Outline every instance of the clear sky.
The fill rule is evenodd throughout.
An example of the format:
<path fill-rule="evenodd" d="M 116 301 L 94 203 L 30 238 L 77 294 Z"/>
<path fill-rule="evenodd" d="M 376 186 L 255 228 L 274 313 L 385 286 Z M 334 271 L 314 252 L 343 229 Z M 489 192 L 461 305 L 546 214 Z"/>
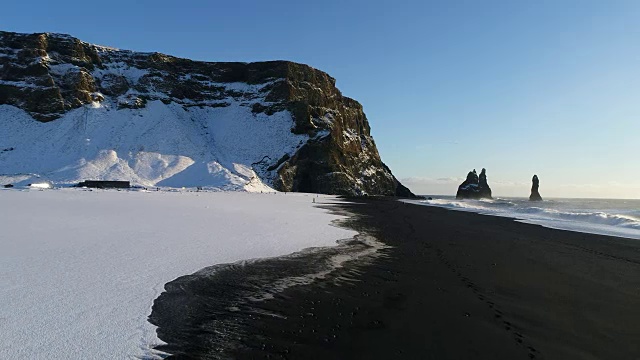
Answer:
<path fill-rule="evenodd" d="M 283 59 L 309 64 L 334 76 L 343 93 L 362 102 L 383 160 L 414 192 L 426 194 L 454 194 L 458 184 L 470 169 L 486 167 L 490 184 L 496 196 L 528 196 L 532 174 L 540 176 L 542 196 L 640 198 L 640 1 L 587 0 L 417 1 L 259 1 L 101 1 L 5 1 L 0 12 L 0 29 L 12 32 L 63 32 L 93 43 L 140 51 L 156 51 L 182 57 L 211 61 L 253 61 Z"/>

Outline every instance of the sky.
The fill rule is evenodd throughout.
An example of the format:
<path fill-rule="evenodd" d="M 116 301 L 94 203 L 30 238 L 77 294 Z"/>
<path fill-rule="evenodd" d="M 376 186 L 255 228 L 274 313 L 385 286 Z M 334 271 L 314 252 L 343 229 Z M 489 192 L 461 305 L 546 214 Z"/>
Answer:
<path fill-rule="evenodd" d="M 533 174 L 539 175 L 542 197 L 640 198 L 640 1 L 543 0 L 341 1 L 328 0 L 315 2 L 293 1 L 119 1 L 100 2 L 35 0 L 6 2 L 0 15 L 0 30 L 22 32 L 57 32 L 70 34 L 87 42 L 137 51 L 155 51 L 192 59 L 211 61 L 255 61 L 283 59 L 307 64 L 333 75 L 342 93 L 362 103 L 382 159 L 402 182 L 418 194 L 453 194 L 469 170 L 485 168 L 494 196 L 528 196 Z"/>

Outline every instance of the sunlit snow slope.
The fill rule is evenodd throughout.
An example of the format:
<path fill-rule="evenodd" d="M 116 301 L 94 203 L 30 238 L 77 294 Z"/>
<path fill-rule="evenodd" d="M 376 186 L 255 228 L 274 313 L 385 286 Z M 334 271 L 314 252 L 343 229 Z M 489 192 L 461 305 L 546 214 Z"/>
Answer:
<path fill-rule="evenodd" d="M 252 164 L 266 157 L 277 158 L 292 153 L 309 139 L 308 135 L 294 135 L 290 130 L 292 123 L 291 116 L 286 110 L 269 116 L 263 114 L 252 114 L 251 109 L 234 104 L 226 107 L 195 107 L 185 108 L 175 103 L 165 104 L 160 101 L 149 102 L 146 107 L 139 109 L 115 109 L 115 105 L 105 101 L 73 110 L 54 122 L 43 123 L 35 121 L 25 112 L 12 106 L 0 105 L 0 117 L 4 118 L 0 143 L 0 160 L 0 182 L 33 182 L 36 176 L 56 183 L 71 184 L 87 179 L 128 180 L 143 186 L 208 186 L 235 190 L 240 189 L 259 191 L 268 190 L 252 169 Z"/>

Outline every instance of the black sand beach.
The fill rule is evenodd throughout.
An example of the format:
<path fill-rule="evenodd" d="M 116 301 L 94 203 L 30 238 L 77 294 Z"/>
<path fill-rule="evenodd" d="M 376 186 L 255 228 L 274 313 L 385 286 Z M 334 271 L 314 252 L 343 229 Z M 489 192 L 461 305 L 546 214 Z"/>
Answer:
<path fill-rule="evenodd" d="M 175 354 L 172 358 L 214 358 L 367 359 L 640 359 L 640 241 L 556 230 L 516 222 L 509 219 L 408 204 L 393 200 L 371 199 L 340 206 L 359 215 L 347 225 L 371 233 L 391 247 L 381 250 L 382 256 L 339 269 L 310 285 L 294 286 L 276 294 L 273 299 L 230 308 L 230 302 L 272 276 L 315 266 L 310 256 L 284 261 L 277 260 L 207 277 L 183 277 L 167 285 L 168 290 L 155 302 L 151 321 L 159 326 L 158 335 L 169 344 L 159 349 Z"/>

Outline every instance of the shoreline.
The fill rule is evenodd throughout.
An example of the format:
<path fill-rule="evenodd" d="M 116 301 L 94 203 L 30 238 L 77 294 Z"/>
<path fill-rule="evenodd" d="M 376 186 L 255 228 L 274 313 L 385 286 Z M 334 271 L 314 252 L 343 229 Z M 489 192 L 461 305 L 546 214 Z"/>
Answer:
<path fill-rule="evenodd" d="M 373 359 L 408 358 L 458 359 L 463 358 L 554 359 L 639 358 L 640 348 L 636 341 L 640 336 L 640 241 L 560 230 L 518 222 L 513 219 L 418 205 L 383 199 L 350 199 L 350 203 L 333 206 L 357 214 L 348 225 L 355 230 L 369 232 L 388 247 L 370 262 L 342 267 L 310 285 L 290 287 L 254 307 L 259 310 L 249 314 L 234 313 L 244 335 L 230 341 L 228 349 L 207 348 L 207 337 L 215 332 L 215 316 L 203 309 L 191 308 L 190 319 L 193 332 L 170 339 L 162 335 L 163 325 L 159 329 L 160 338 L 170 344 L 159 348 L 183 357 L 238 358 L 369 358 Z M 206 299 L 207 288 L 187 288 L 190 298 Z"/>
<path fill-rule="evenodd" d="M 127 358 L 156 359 L 162 357 L 150 349 L 160 344 L 155 327 L 148 320 L 153 302 L 164 290 L 165 284 L 185 274 L 192 274 L 213 264 L 224 264 L 285 255 L 306 248 L 336 245 L 335 239 L 351 237 L 357 233 L 328 225 L 339 217 L 313 206 L 311 196 L 304 194 L 287 195 L 211 192 L 196 193 L 101 191 L 83 191 L 77 188 L 47 191 L 0 191 L 0 201 L 4 208 L 0 239 L 0 358 L 16 359 L 73 358 L 123 359 Z M 320 196 L 321 201 L 333 201 L 334 196 Z"/>
<path fill-rule="evenodd" d="M 468 199 L 461 200 L 450 197 L 442 197 L 429 200 L 401 200 L 405 202 L 427 206 L 433 206 L 451 210 L 471 212 L 486 215 L 510 218 L 523 223 L 538 225 L 554 229 L 606 236 L 626 238 L 640 240 L 640 213 L 634 215 L 635 210 L 640 208 L 640 201 L 633 199 L 585 199 L 553 198 L 540 202 L 532 202 L 525 198 L 516 198 L 512 197 L 474 200 Z M 594 201 L 600 206 L 594 207 Z M 610 207 L 618 207 L 614 209 Z"/>

